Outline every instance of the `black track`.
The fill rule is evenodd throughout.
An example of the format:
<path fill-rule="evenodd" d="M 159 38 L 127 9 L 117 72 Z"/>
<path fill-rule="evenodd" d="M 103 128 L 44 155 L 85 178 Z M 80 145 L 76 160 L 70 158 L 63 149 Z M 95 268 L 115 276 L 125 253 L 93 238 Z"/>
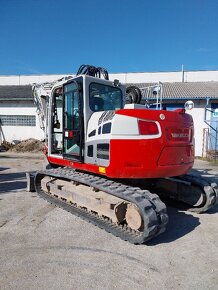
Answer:
<path fill-rule="evenodd" d="M 157 192 L 159 196 L 168 200 L 172 200 L 174 201 L 173 205 L 179 208 L 190 211 L 198 213 L 202 213 L 207 211 L 213 207 L 218 203 L 218 185 L 214 181 L 209 178 L 204 177 L 191 174 L 184 175 L 171 178 L 167 178 L 168 184 L 167 188 L 164 184 L 160 183 L 167 179 L 158 179 L 154 181 L 149 184 L 146 183 L 142 188 L 149 188 L 153 192 Z M 196 188 L 199 192 L 199 196 L 200 194 L 203 196 L 202 203 L 196 206 L 192 204 L 188 197 L 186 201 L 184 196 L 183 192 L 190 195 L 195 194 Z M 183 184 L 183 189 L 180 191 L 179 183 Z"/>
<path fill-rule="evenodd" d="M 202 191 L 205 196 L 205 200 L 204 203 L 197 207 L 192 207 L 188 209 L 193 212 L 202 213 L 207 211 L 211 208 L 216 204 L 218 203 L 218 188 L 216 183 L 211 180 L 207 178 L 201 177 L 195 175 L 187 174 L 188 175 L 181 176 L 179 179 L 183 181 L 186 181 L 191 183 L 191 186 L 196 186 L 200 187 Z"/>
<path fill-rule="evenodd" d="M 157 195 L 151 193 L 147 190 L 143 190 L 138 187 L 129 186 L 104 178 L 86 173 L 82 173 L 72 169 L 64 168 L 59 168 L 42 171 L 38 171 L 35 176 L 35 188 L 38 194 L 49 202 L 54 204 L 72 213 L 85 219 L 101 228 L 102 228 L 116 236 L 135 244 L 141 244 L 165 231 L 168 220 L 168 217 L 165 204 L 161 201 Z M 41 181 L 44 176 L 48 176 L 69 181 L 74 181 L 97 189 L 118 197 L 124 200 L 135 204 L 138 208 L 144 223 L 144 228 L 140 231 L 133 230 L 125 225 L 120 225 L 113 223 L 110 219 L 100 216 L 96 213 L 90 212 L 76 204 L 67 202 L 59 198 L 44 192 L 41 186 Z"/>

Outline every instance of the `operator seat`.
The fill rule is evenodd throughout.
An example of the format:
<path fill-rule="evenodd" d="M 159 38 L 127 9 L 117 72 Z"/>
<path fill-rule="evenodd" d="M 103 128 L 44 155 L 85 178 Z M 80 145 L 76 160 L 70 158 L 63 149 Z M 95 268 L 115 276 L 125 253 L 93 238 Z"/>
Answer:
<path fill-rule="evenodd" d="M 91 97 L 90 102 L 90 107 L 92 111 L 96 112 L 100 111 L 104 111 L 104 100 L 102 98 L 98 97 Z"/>

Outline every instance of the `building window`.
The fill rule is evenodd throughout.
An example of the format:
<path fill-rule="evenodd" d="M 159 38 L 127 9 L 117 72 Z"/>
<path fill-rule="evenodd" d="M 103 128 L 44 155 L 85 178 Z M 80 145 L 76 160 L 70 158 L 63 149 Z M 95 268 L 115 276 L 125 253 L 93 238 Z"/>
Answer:
<path fill-rule="evenodd" d="M 0 115 L 0 124 L 3 126 L 36 126 L 36 117 L 33 115 Z"/>

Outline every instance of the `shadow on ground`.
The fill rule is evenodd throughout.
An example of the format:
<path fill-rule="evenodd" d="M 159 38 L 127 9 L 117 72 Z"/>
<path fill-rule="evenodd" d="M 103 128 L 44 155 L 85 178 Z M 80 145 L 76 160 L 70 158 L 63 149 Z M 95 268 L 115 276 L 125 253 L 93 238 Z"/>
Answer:
<path fill-rule="evenodd" d="M 10 169 L 11 168 L 5 167 L 0 167 L 0 171 L 2 171 Z"/>
<path fill-rule="evenodd" d="M 22 159 L 26 158 L 31 159 L 41 160 L 39 161 L 43 160 L 44 156 L 40 154 L 36 154 L 34 153 L 31 155 L 27 155 L 23 154 L 25 155 L 20 154 L 19 156 L 19 154 L 15 155 L 11 154 L 12 155 L 4 154 L 0 154 L 0 159 Z"/>
<path fill-rule="evenodd" d="M 193 169 L 192 168 L 191 173 L 197 176 L 201 176 L 201 175 L 206 178 L 210 180 L 211 181 L 218 183 L 218 174 L 214 172 L 214 169 L 208 168 L 195 168 L 197 169 Z M 217 169 L 218 171 L 218 168 Z"/>
<path fill-rule="evenodd" d="M 166 231 L 156 238 L 147 243 L 150 246 L 154 246 L 158 244 L 167 243 L 173 242 L 174 241 L 180 238 L 193 231 L 196 227 L 200 225 L 200 222 L 198 217 L 193 216 L 191 212 L 182 211 L 178 209 L 170 207 L 168 207 L 168 211 L 169 221 Z"/>
<path fill-rule="evenodd" d="M 13 181 L 20 179 L 21 179 L 25 178 L 26 174 L 25 172 L 16 172 L 14 173 L 4 173 L 2 174 L 1 172 L 0 177 L 0 183 L 4 182 Z"/>
<path fill-rule="evenodd" d="M 26 173 L 24 172 L 18 172 L 16 173 L 12 173 L 0 174 L 0 194 L 5 193 L 7 193 L 11 191 L 15 191 L 23 189 L 27 188 L 26 187 L 27 182 L 26 181 Z"/>
<path fill-rule="evenodd" d="M 23 190 L 26 188 L 26 183 L 27 185 L 26 181 L 13 181 L 15 182 L 11 182 L 1 185 L 3 184 L 0 184 L 1 188 L 0 189 L 0 194 L 7 193 L 12 191 L 16 191 Z"/>

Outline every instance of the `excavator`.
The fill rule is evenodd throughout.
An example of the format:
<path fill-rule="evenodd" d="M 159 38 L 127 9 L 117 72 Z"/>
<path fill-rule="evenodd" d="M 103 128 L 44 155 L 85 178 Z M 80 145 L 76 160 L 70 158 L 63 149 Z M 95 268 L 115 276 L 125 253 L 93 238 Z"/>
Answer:
<path fill-rule="evenodd" d="M 166 205 L 161 199 L 171 199 L 191 211 L 199 213 L 204 212 L 213 207 L 218 201 L 218 188 L 216 183 L 207 179 L 188 173 L 194 164 L 194 131 L 193 120 L 190 114 L 183 108 L 172 111 L 163 110 L 161 105 L 151 108 L 141 103 L 142 95 L 140 89 L 134 86 L 126 87 L 117 80 L 109 80 L 108 72 L 103 68 L 86 65 L 82 65 L 75 76 L 66 77 L 53 83 L 39 84 L 33 87 L 34 98 L 42 120 L 41 125 L 45 133 L 45 144 L 44 153 L 47 159 L 49 167 L 44 170 L 37 171 L 28 183 L 34 183 L 34 190 L 44 199 L 88 221 L 114 235 L 134 244 L 141 244 L 157 236 L 165 231 L 168 221 Z"/>

